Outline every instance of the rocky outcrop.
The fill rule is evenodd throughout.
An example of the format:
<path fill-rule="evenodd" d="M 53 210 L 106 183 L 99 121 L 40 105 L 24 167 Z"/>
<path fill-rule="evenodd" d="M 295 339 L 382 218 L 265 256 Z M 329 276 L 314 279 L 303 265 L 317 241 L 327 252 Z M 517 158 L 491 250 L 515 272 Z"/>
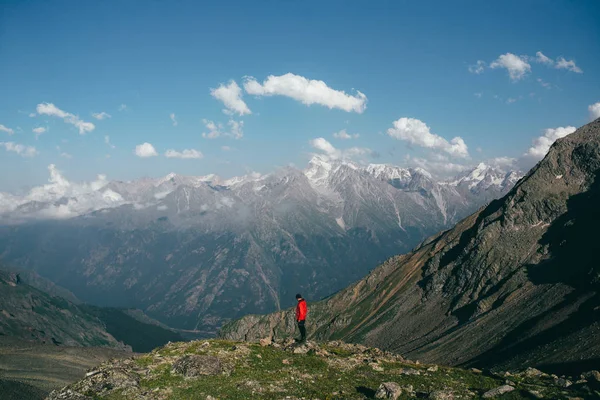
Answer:
<path fill-rule="evenodd" d="M 600 393 L 598 383 L 580 380 L 567 388 L 561 387 L 552 375 L 532 376 L 526 371 L 500 374 L 476 373 L 461 369 L 424 364 L 407 360 L 399 355 L 361 345 L 335 341 L 324 343 L 309 342 L 298 344 L 291 340 L 276 340 L 266 344 L 211 340 L 182 343 L 171 343 L 148 354 L 129 359 L 110 361 L 91 371 L 80 381 L 51 393 L 48 400 L 85 399 L 144 399 L 153 400 L 173 398 L 220 399 L 232 398 L 315 399 L 356 399 L 373 398 L 384 399 L 425 398 L 442 400 L 457 399 L 493 398 L 509 391 L 513 399 L 530 399 L 532 391 L 545 398 L 592 398 Z M 576 377 L 560 377 L 575 381 Z"/>
<path fill-rule="evenodd" d="M 555 142 L 545 158 L 505 196 L 458 223 L 454 228 L 429 238 L 411 253 L 391 258 L 354 285 L 320 302 L 309 304 L 307 327 L 310 337 L 320 339 L 344 339 L 399 352 L 415 359 L 459 365 L 513 367 L 525 364 L 547 367 L 557 371 L 582 369 L 600 361 L 600 342 L 596 339 L 600 324 L 600 254 L 597 250 L 597 231 L 600 220 L 600 119 Z M 220 332 L 223 338 L 253 340 L 264 336 L 285 337 L 294 333 L 293 309 L 264 316 L 250 316 L 226 325 Z"/>

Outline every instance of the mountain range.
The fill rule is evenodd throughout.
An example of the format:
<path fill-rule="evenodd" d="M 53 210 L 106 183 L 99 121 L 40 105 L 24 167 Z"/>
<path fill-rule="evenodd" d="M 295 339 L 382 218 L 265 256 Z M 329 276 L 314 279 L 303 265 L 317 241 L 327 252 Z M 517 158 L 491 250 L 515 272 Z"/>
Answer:
<path fill-rule="evenodd" d="M 355 284 L 324 300 L 309 304 L 308 328 L 311 336 L 319 340 L 334 339 L 361 343 L 400 353 L 412 359 L 455 365 L 519 368 L 526 364 L 556 371 L 597 366 L 600 359 L 600 254 L 597 249 L 600 195 L 600 118 L 554 143 L 547 155 L 502 199 L 496 200 L 458 223 L 455 227 L 432 236 L 407 254 L 392 257 Z M 296 329 L 292 309 L 265 316 L 248 316 L 223 327 L 221 334 L 224 338 L 243 340 L 292 335 Z"/>
<path fill-rule="evenodd" d="M 311 298 L 321 298 L 342 289 L 390 256 L 408 251 L 428 236 L 449 227 L 491 200 L 504 194 L 521 178 L 517 171 L 505 171 L 483 164 L 451 181 L 437 181 L 426 170 L 374 164 L 365 166 L 315 155 L 306 169 L 284 168 L 267 175 L 253 174 L 224 181 L 214 175 L 194 177 L 171 174 L 163 178 L 127 182 L 109 181 L 103 175 L 89 185 L 68 182 L 52 164 L 49 184 L 32 189 L 23 195 L 0 194 L 0 258 L 14 265 L 34 271 L 72 292 L 84 302 L 104 306 L 140 308 L 153 317 L 172 326 L 210 335 L 225 321 L 251 313 L 267 313 L 289 306 L 298 291 Z"/>

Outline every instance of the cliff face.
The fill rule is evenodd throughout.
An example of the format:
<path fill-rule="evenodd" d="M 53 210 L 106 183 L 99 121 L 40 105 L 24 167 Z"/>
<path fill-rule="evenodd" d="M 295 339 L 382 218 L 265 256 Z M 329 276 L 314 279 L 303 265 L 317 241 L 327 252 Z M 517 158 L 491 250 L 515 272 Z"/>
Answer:
<path fill-rule="evenodd" d="M 340 339 L 372 345 L 430 362 L 485 365 L 549 364 L 566 367 L 573 362 L 580 365 L 600 359 L 600 343 L 597 339 L 600 328 L 600 254 L 597 247 L 600 218 L 600 120 L 596 120 L 555 143 L 545 158 L 534 168 L 505 196 L 458 223 L 454 228 L 430 238 L 410 253 L 390 259 L 363 279 L 331 297 L 310 305 L 309 330 L 312 337 L 320 339 Z M 251 340 L 270 335 L 280 336 L 294 333 L 293 309 L 265 316 L 250 316 L 226 325 L 220 332 L 224 338 Z"/>

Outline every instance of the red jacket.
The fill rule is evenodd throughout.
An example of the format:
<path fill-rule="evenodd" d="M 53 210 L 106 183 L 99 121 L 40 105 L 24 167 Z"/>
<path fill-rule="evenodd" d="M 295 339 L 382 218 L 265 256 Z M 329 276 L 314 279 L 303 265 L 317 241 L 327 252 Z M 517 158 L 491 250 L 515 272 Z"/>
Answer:
<path fill-rule="evenodd" d="M 296 309 L 296 320 L 298 321 L 302 321 L 306 319 L 307 311 L 307 305 L 305 300 L 301 299 L 298 303 Z"/>

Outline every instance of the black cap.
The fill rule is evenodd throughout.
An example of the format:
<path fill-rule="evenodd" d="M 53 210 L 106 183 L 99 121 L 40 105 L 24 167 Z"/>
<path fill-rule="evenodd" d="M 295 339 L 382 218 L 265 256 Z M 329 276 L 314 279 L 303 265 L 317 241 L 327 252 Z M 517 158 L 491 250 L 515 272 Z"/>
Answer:
<path fill-rule="evenodd" d="M 301 299 L 302 298 L 301 294 L 296 294 L 296 299 Z"/>

